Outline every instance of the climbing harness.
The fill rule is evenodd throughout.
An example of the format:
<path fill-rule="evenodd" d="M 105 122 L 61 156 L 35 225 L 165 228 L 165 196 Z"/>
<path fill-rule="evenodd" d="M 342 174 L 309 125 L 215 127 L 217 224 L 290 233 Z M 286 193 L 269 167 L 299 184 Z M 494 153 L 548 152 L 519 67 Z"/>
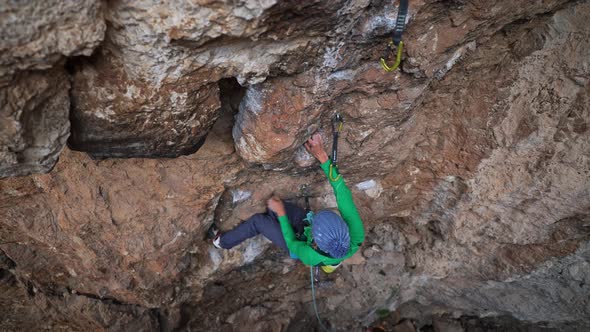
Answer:
<path fill-rule="evenodd" d="M 342 176 L 339 174 L 335 177 L 333 177 L 333 168 L 337 168 L 338 158 L 338 143 L 339 135 L 342 129 L 343 125 L 343 119 L 341 115 L 337 112 L 332 120 L 333 141 L 332 150 L 332 162 L 329 169 L 329 177 L 332 182 L 336 181 Z"/>
<path fill-rule="evenodd" d="M 342 263 L 341 261 L 339 264 L 335 265 L 326 265 L 320 266 L 321 269 L 324 273 L 329 274 L 334 272 Z"/>
<path fill-rule="evenodd" d="M 389 72 L 393 71 L 398 68 L 401 62 L 401 58 L 404 44 L 402 40 L 402 35 L 405 28 L 405 24 L 407 15 L 408 7 L 408 0 L 400 0 L 400 4 L 398 10 L 395 27 L 393 33 L 393 38 L 388 44 L 383 56 L 380 58 L 380 62 L 385 71 Z M 395 62 L 390 67 L 387 63 L 386 60 L 392 53 L 396 53 Z M 394 52 L 394 48 L 397 48 L 397 52 Z"/>

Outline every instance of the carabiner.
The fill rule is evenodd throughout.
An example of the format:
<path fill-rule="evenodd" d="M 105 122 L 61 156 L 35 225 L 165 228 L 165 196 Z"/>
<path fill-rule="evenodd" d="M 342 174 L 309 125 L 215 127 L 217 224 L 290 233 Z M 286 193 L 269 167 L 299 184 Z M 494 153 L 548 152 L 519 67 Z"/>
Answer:
<path fill-rule="evenodd" d="M 340 177 L 339 173 L 336 177 L 333 177 L 333 168 L 337 168 L 338 158 L 338 143 L 339 135 L 342 129 L 343 125 L 343 119 L 341 115 L 337 112 L 332 120 L 333 141 L 332 148 L 332 155 L 329 173 L 329 177 L 332 182 L 337 181 Z"/>
<path fill-rule="evenodd" d="M 383 67 L 385 71 L 390 72 L 391 72 L 398 68 L 401 62 L 401 58 L 403 50 L 403 41 L 400 41 L 398 46 L 397 47 L 397 52 L 396 59 L 393 65 L 391 66 L 387 65 L 385 58 L 386 57 L 381 57 L 380 60 L 381 66 Z M 393 41 L 391 41 L 388 46 L 389 49 L 392 49 L 393 43 Z"/>
<path fill-rule="evenodd" d="M 341 132 L 343 124 L 343 119 L 340 113 L 338 111 L 333 118 L 332 121 L 332 126 L 333 132 L 337 132 L 337 133 Z M 335 125 L 336 124 L 338 125 Z"/>

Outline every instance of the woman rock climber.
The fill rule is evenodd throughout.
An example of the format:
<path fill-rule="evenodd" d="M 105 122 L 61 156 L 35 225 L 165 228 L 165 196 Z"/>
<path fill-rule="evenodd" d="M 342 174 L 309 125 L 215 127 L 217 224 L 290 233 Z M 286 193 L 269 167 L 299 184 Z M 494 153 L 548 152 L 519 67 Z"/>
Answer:
<path fill-rule="evenodd" d="M 333 272 L 340 264 L 344 260 L 352 256 L 359 248 L 364 239 L 364 228 L 359 214 L 353 201 L 352 195 L 342 177 L 333 166 L 324 148 L 320 134 L 315 133 L 303 146 L 320 162 L 322 168 L 333 188 L 339 211 L 341 216 L 329 210 L 322 210 L 316 214 L 310 213 L 306 215 L 305 210 L 295 205 L 284 202 L 277 197 L 270 198 L 267 202 L 268 212 L 255 214 L 232 230 L 223 234 L 219 233 L 215 226 L 212 231 L 213 244 L 218 248 L 229 249 L 258 234 L 262 234 L 278 246 L 288 251 L 293 258 L 297 258 L 307 265 L 320 266 L 327 273 Z"/>

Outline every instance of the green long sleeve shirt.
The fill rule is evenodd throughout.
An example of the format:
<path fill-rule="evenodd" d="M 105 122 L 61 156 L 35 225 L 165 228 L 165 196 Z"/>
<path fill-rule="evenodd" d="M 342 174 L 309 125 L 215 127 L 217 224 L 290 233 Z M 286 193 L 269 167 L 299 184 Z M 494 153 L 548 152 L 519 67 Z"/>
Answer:
<path fill-rule="evenodd" d="M 341 175 L 339 178 L 335 166 L 332 171 L 332 177 L 338 179 L 335 181 L 330 180 L 329 171 L 332 160 L 329 160 L 320 165 L 331 184 L 335 194 L 338 207 L 341 216 L 348 226 L 350 237 L 350 246 L 347 255 L 341 258 L 334 258 L 320 254 L 305 241 L 298 240 L 292 227 L 286 215 L 279 217 L 280 226 L 289 251 L 300 259 L 304 264 L 313 266 L 320 265 L 336 265 L 356 253 L 364 239 L 365 235 L 363 224 L 353 200 L 351 192 L 344 181 Z"/>

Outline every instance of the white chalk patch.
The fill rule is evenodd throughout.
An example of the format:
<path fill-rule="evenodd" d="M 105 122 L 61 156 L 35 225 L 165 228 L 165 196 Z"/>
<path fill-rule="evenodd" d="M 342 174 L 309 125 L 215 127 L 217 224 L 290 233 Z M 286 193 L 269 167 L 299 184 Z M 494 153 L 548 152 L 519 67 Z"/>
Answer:
<path fill-rule="evenodd" d="M 409 193 L 408 192 L 412 186 L 412 185 L 413 184 L 409 183 L 405 185 L 403 189 L 405 193 Z"/>
<path fill-rule="evenodd" d="M 169 99 L 172 106 L 174 106 L 172 113 L 173 114 L 177 114 L 182 112 L 178 109 L 182 109 L 186 106 L 186 102 L 188 97 L 188 93 L 178 93 L 173 91 L 170 95 Z"/>
<path fill-rule="evenodd" d="M 221 249 L 211 248 L 209 250 L 209 255 L 211 260 L 213 264 L 213 271 L 216 271 L 219 267 L 222 261 Z"/>
<path fill-rule="evenodd" d="M 74 277 L 78 276 L 77 275 L 77 274 L 73 269 L 68 267 L 67 269 L 69 274 Z"/>
<path fill-rule="evenodd" d="M 375 187 L 377 184 L 375 180 L 371 179 L 371 180 L 364 181 L 357 184 L 356 183 L 356 188 L 360 190 L 367 190 Z"/>
<path fill-rule="evenodd" d="M 244 264 L 250 263 L 257 257 L 266 249 L 267 245 L 270 241 L 266 239 L 266 238 L 262 236 L 258 236 L 250 241 L 249 242 L 243 254 L 244 260 Z"/>
<path fill-rule="evenodd" d="M 462 57 L 466 52 L 471 50 L 475 50 L 476 46 L 476 43 L 477 42 L 473 41 L 468 43 L 465 46 L 461 47 L 455 51 L 451 57 L 447 62 L 444 67 L 439 70 L 435 75 L 436 79 L 441 79 L 446 73 L 454 67 L 454 66 Z"/>
<path fill-rule="evenodd" d="M 140 91 L 139 90 L 136 86 L 132 85 L 128 85 L 126 90 L 125 97 L 127 97 L 129 99 L 133 99 L 137 96 L 138 96 Z"/>
<path fill-rule="evenodd" d="M 360 132 L 359 135 L 361 139 L 365 139 L 367 137 L 371 134 L 372 134 L 374 130 L 372 129 L 368 129 L 368 130 Z"/>
<path fill-rule="evenodd" d="M 231 191 L 232 195 L 232 202 L 234 205 L 241 202 L 245 201 L 250 198 L 252 194 L 251 191 L 239 190 L 238 188 L 237 190 L 233 190 Z"/>
<path fill-rule="evenodd" d="M 376 198 L 380 196 L 383 191 L 383 188 L 380 183 L 372 179 L 359 183 L 355 185 L 356 188 L 365 192 L 365 194 L 372 198 Z"/>
<path fill-rule="evenodd" d="M 112 122 L 115 121 L 111 119 L 111 115 L 115 115 L 115 112 L 113 111 L 113 107 L 112 105 L 108 105 L 104 110 L 97 109 L 97 111 L 93 114 L 98 118 L 102 119 Z"/>
<path fill-rule="evenodd" d="M 438 34 L 435 30 L 435 35 L 432 42 L 432 52 L 436 52 L 437 45 L 438 41 Z"/>
<path fill-rule="evenodd" d="M 175 243 L 179 237 L 180 237 L 185 234 L 179 230 L 175 235 L 175 237 L 169 242 L 162 246 L 162 249 L 166 247 Z"/>
<path fill-rule="evenodd" d="M 351 81 L 354 77 L 356 73 L 356 70 L 342 70 L 333 73 L 327 77 L 330 80 L 346 80 Z"/>
<path fill-rule="evenodd" d="M 338 64 L 341 59 L 340 53 L 340 49 L 344 46 L 344 42 L 340 42 L 335 46 L 327 46 L 325 49 L 323 65 L 323 67 L 331 68 L 335 68 Z"/>
<path fill-rule="evenodd" d="M 320 203 L 320 207 L 321 206 L 325 208 L 337 208 L 337 203 L 336 198 L 333 192 L 333 190 L 330 184 L 326 182 L 323 188 L 323 192 L 326 193 L 319 198 Z"/>
<path fill-rule="evenodd" d="M 246 109 L 256 114 L 262 110 L 263 101 L 263 97 L 262 88 L 258 85 L 252 85 L 247 89 L 244 97 L 240 105 L 240 112 Z"/>

